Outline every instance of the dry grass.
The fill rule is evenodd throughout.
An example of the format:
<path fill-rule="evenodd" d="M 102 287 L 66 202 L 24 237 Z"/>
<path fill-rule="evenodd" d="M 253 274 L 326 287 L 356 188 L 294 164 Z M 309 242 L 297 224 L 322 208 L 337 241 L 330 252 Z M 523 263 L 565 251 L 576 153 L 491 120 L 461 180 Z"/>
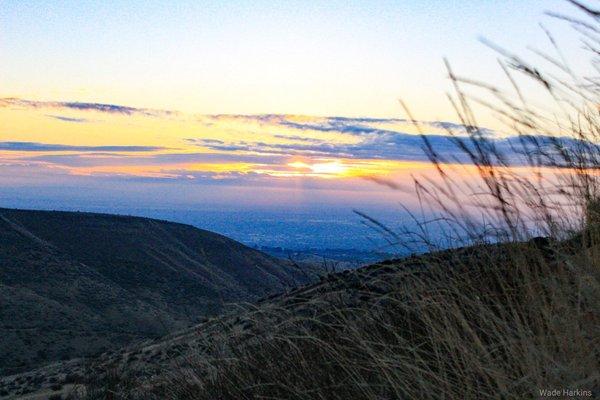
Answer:
<path fill-rule="evenodd" d="M 334 275 L 321 285 L 240 312 L 235 322 L 225 318 L 219 333 L 199 334 L 200 345 L 176 358 L 175 365 L 148 379 L 137 379 L 123 370 L 88 385 L 88 398 L 157 399 L 517 399 L 540 397 L 540 389 L 581 389 L 600 395 L 600 226 L 597 173 L 600 163 L 597 83 L 592 79 L 578 79 L 564 62 L 548 57 L 565 76 L 547 75 L 513 55 L 501 51 L 509 82 L 517 83 L 516 72 L 531 79 L 556 102 L 558 113 L 550 115 L 530 106 L 516 84 L 513 98 L 498 89 L 459 78 L 449 69 L 457 93 L 452 98 L 467 132 L 449 132 L 478 173 L 467 184 L 454 181 L 452 168 L 463 168 L 442 158 L 424 137 L 426 150 L 438 169 L 441 180 L 416 180 L 415 185 L 423 205 L 435 211 L 435 219 L 453 243 L 472 245 L 468 247 L 433 253 L 371 268 L 365 272 Z M 497 102 L 488 104 L 518 137 L 511 157 L 496 148 L 495 141 L 479 129 L 471 105 L 475 99 L 464 94 L 465 84 L 488 92 Z M 571 21 L 582 33 L 595 58 L 600 35 L 595 12 L 582 8 L 591 21 Z M 424 221 L 417 236 L 434 249 Z M 547 140 L 542 143 L 531 132 L 546 134 Z M 514 170 L 515 163 L 526 167 L 526 174 Z M 565 147 L 565 137 L 578 140 Z"/>
<path fill-rule="evenodd" d="M 316 291 L 302 291 L 294 297 L 284 297 L 284 301 L 262 304 L 240 313 L 236 321 L 226 320 L 217 334 L 198 333 L 200 341 L 194 351 L 189 351 L 151 380 L 138 380 L 126 370 L 112 371 L 109 377 L 92 383 L 89 398 L 111 398 L 164 399 L 390 399 L 434 399 L 535 398 L 543 388 L 600 389 L 600 316 L 597 309 L 600 303 L 599 246 L 581 248 L 581 240 L 575 239 L 568 243 L 531 243 L 480 246 L 412 258 L 392 267 L 382 266 L 356 280 L 350 275 L 320 285 Z"/>

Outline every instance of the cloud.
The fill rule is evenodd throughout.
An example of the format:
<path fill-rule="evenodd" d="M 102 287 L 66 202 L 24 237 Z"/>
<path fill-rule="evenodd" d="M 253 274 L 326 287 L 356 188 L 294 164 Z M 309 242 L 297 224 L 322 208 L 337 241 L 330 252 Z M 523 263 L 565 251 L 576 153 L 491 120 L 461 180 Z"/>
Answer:
<path fill-rule="evenodd" d="M 378 133 L 398 133 L 398 125 L 413 125 L 409 120 L 398 118 L 345 117 L 340 116 L 324 117 L 315 117 L 299 115 L 279 114 L 261 114 L 255 115 L 233 114 L 198 115 L 197 120 L 208 127 L 213 127 L 215 123 L 232 121 L 265 126 L 279 127 L 301 131 L 330 132 L 360 136 Z M 0 98 L 0 107 L 42 108 L 51 109 L 65 109 L 79 111 L 93 111 L 103 113 L 126 115 L 140 115 L 152 117 L 165 117 L 183 114 L 177 111 L 142 108 L 106 103 L 67 101 L 38 101 L 12 97 L 10 98 Z M 466 128 L 460 124 L 444 121 L 419 121 L 422 126 L 445 130 L 466 132 Z M 67 122 L 81 123 L 88 122 L 85 118 L 77 118 L 51 114 L 47 114 L 48 117 Z M 490 136 L 496 132 L 481 127 L 480 132 Z M 300 136 L 296 135 L 295 140 L 303 140 Z"/>
<path fill-rule="evenodd" d="M 271 154 L 312 157 L 409 161 L 430 161 L 421 135 L 404 132 L 403 128 L 413 127 L 412 122 L 396 118 L 311 117 L 307 116 L 266 114 L 267 115 L 224 115 L 212 116 L 220 121 L 234 120 L 286 129 L 290 133 L 270 135 L 275 139 L 282 139 L 297 143 L 274 143 L 261 140 L 253 141 L 247 140 L 213 143 L 207 140 L 190 140 L 191 143 L 216 151 L 225 152 L 248 152 L 258 154 Z M 424 136 L 435 151 L 440 161 L 456 163 L 473 163 L 463 146 L 468 150 L 476 153 L 476 146 L 482 145 L 499 157 L 493 162 L 504 162 L 514 165 L 524 165 L 529 157 L 535 155 L 541 157 L 540 162 L 552 165 L 556 162 L 560 162 L 560 148 L 581 153 L 589 153 L 600 152 L 600 147 L 571 138 L 546 136 L 542 135 L 523 137 L 501 137 L 493 130 L 483 127 L 476 128 L 478 132 L 486 141 L 476 144 L 469 140 L 467 135 L 472 129 L 461 124 L 445 121 L 419 121 L 420 126 L 435 128 L 435 133 L 425 133 Z M 329 133 L 337 135 L 335 140 L 331 140 Z M 457 144 L 457 139 L 462 141 L 461 145 Z"/>
<path fill-rule="evenodd" d="M 395 133 L 395 131 L 385 130 L 378 128 L 365 125 L 345 122 L 340 122 L 335 119 L 327 119 L 326 123 L 300 123 L 292 121 L 283 121 L 281 125 L 291 128 L 304 131 L 333 132 L 344 134 L 348 134 L 360 136 L 361 135 L 377 133 Z"/>
<path fill-rule="evenodd" d="M 465 125 L 451 122 L 443 121 L 430 121 L 422 123 L 422 124 L 443 129 L 449 131 L 462 131 L 466 133 L 468 129 Z M 497 133 L 489 128 L 481 127 L 468 127 L 471 128 L 477 129 L 478 133 L 488 136 L 492 136 Z"/>
<path fill-rule="evenodd" d="M 429 161 L 429 156 L 425 150 L 424 141 L 421 136 L 398 132 L 379 131 L 367 135 L 363 135 L 362 140 L 357 143 L 335 143 L 310 139 L 308 142 L 292 143 L 275 143 L 240 141 L 224 144 L 218 143 L 212 144 L 198 141 L 197 145 L 219 152 L 245 152 L 262 155 L 298 156 L 313 157 L 405 161 Z M 600 152 L 600 148 L 593 150 L 595 145 L 588 143 L 582 143 L 574 139 L 566 138 L 557 138 L 546 136 L 533 136 L 521 138 L 489 138 L 484 142 L 477 144 L 485 146 L 493 156 L 497 154 L 503 156 L 503 162 L 515 165 L 522 165 L 526 163 L 526 155 L 541 155 L 546 162 L 552 161 L 554 156 L 558 155 L 558 148 L 573 150 L 585 148 L 592 152 Z M 454 137 L 439 135 L 426 135 L 426 139 L 436 152 L 436 156 L 443 162 L 460 163 L 473 163 L 468 154 L 456 141 L 462 139 L 462 143 L 470 151 L 476 153 L 476 144 L 465 137 Z"/>
<path fill-rule="evenodd" d="M 203 143 L 209 145 L 222 144 L 226 143 L 224 141 L 216 139 L 210 139 L 204 138 L 198 139 L 190 138 L 186 138 L 185 141 L 191 143 L 195 144 L 199 144 Z"/>
<path fill-rule="evenodd" d="M 104 113 L 128 115 L 139 114 L 149 116 L 167 116 L 177 114 L 177 112 L 165 110 L 158 110 L 111 104 L 103 103 L 77 102 L 73 101 L 37 101 L 18 98 L 0 98 L 0 107 L 9 107 L 36 108 L 59 109 L 69 109 L 81 111 L 94 111 Z"/>
<path fill-rule="evenodd" d="M 254 114 L 250 115 L 242 114 L 214 114 L 210 115 L 205 115 L 200 118 L 200 121 L 204 123 L 211 124 L 215 122 L 224 122 L 234 121 L 248 123 L 257 123 L 262 124 L 275 125 L 293 116 L 282 114 Z"/>
<path fill-rule="evenodd" d="M 332 121 L 350 123 L 354 124 L 355 123 L 398 123 L 409 122 L 405 119 L 391 118 L 383 118 L 361 117 L 345 117 L 336 116 L 332 117 L 327 117 L 328 120 Z"/>
<path fill-rule="evenodd" d="M 426 160 L 426 154 L 422 151 L 423 142 L 419 136 L 397 133 L 381 133 L 367 137 L 359 143 L 333 143 L 315 140 L 308 143 L 274 143 L 239 141 L 227 144 L 209 144 L 201 141 L 198 145 L 216 151 L 240 151 L 267 154 L 312 156 L 345 158 L 368 159 L 413 160 Z M 450 147 L 450 138 L 442 136 L 431 136 L 430 139 L 434 140 L 438 146 Z"/>
<path fill-rule="evenodd" d="M 314 138 L 298 136 L 299 135 L 284 135 L 276 134 L 272 136 L 275 138 L 289 140 L 304 142 L 315 143 L 321 143 L 321 140 Z"/>
<path fill-rule="evenodd" d="M 61 144 L 54 144 L 31 142 L 0 142 L 0 150 L 5 151 L 36 152 L 40 152 L 55 151 L 59 152 L 64 151 L 89 152 L 149 152 L 169 149 L 164 147 L 148 146 L 120 146 L 116 145 L 98 146 L 77 146 Z"/>
<path fill-rule="evenodd" d="M 83 167 L 106 166 L 116 165 L 123 166 L 148 166 L 163 165 L 167 166 L 199 163 L 248 163 L 260 165 L 275 165 L 287 163 L 289 157 L 270 155 L 234 154 L 212 153 L 179 153 L 155 154 L 140 156 L 135 156 L 119 154 L 103 153 L 84 153 L 80 154 L 62 154 L 42 155 L 24 158 L 19 159 L 25 161 L 41 162 L 70 167 Z"/>
<path fill-rule="evenodd" d="M 299 115 L 279 114 L 264 114 L 256 115 L 234 114 L 206 115 L 201 121 L 211 125 L 216 121 L 232 121 L 284 127 L 302 131 L 333 132 L 357 135 L 361 135 L 379 132 L 397 132 L 398 125 L 413 126 L 413 122 L 400 118 L 345 117 L 338 116 L 326 117 L 315 117 Z M 417 121 L 423 127 L 431 127 L 440 130 L 466 133 L 468 129 L 463 125 L 458 123 L 443 121 Z M 481 127 L 481 132 L 487 134 L 495 134 L 493 130 Z"/>
<path fill-rule="evenodd" d="M 200 153 L 145 155 L 141 157 L 130 157 L 130 161 L 145 164 L 179 163 L 242 162 L 271 165 L 294 156 L 403 161 L 428 161 L 423 139 L 417 135 L 411 121 L 399 118 L 346 117 L 339 116 L 321 117 L 280 114 L 244 115 L 217 114 L 193 117 L 194 124 L 200 122 L 208 130 L 198 138 L 182 138 L 188 149 L 190 144 L 216 153 L 211 155 Z M 40 152 L 44 151 L 93 153 L 97 161 L 90 161 L 92 154 L 46 156 L 57 162 L 82 163 L 113 162 L 118 158 L 114 155 L 101 156 L 96 153 L 139 152 L 150 152 L 166 149 L 161 147 L 139 146 L 80 146 L 27 142 L 0 142 L 0 150 L 9 151 Z M 0 107 L 53 108 L 127 115 L 139 114 L 153 116 L 176 114 L 172 111 L 153 110 L 112 104 L 56 101 L 36 101 L 17 98 L 0 98 Z M 460 124 L 446 121 L 420 121 L 421 126 L 425 128 L 426 137 L 442 158 L 451 162 L 470 162 L 466 153 L 452 140 L 447 131 L 459 136 L 467 134 L 468 128 Z M 514 150 L 516 146 L 526 150 L 535 148 L 531 143 L 525 147 L 514 138 L 501 138 L 492 130 L 482 128 L 478 131 L 489 140 L 489 144 L 507 155 L 508 160 L 522 163 L 523 155 Z M 87 122 L 87 118 L 78 118 L 56 114 L 45 115 L 65 122 L 80 123 Z M 540 136 L 539 138 L 545 149 L 550 153 L 554 144 Z M 565 147 L 576 146 L 572 141 L 563 140 Z M 236 139 L 223 139 L 222 133 L 227 132 L 227 137 Z"/>
<path fill-rule="evenodd" d="M 401 133 L 397 130 L 391 128 L 400 124 L 411 126 L 414 124 L 404 119 L 384 118 L 358 118 L 336 117 L 330 117 L 308 123 L 284 120 L 279 123 L 287 127 L 300 130 L 307 131 L 335 132 L 343 134 L 349 134 L 359 136 L 372 134 Z M 468 129 L 464 125 L 451 122 L 441 121 L 419 121 L 418 124 L 424 127 L 432 127 L 455 133 L 461 133 L 466 134 Z M 494 135 L 495 131 L 480 126 L 479 132 L 485 135 L 490 136 Z M 390 127 L 387 129 L 380 128 L 382 125 Z"/>
<path fill-rule="evenodd" d="M 84 118 L 76 118 L 63 116 L 57 115 L 53 115 L 47 114 L 46 116 L 50 118 L 56 119 L 65 122 L 80 123 L 84 123 L 89 122 L 89 120 Z"/>

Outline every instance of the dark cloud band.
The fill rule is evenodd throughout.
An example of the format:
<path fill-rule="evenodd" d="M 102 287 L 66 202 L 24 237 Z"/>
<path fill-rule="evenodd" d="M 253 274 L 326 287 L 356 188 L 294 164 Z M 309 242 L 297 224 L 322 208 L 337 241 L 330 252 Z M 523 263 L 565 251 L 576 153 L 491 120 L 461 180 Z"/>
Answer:
<path fill-rule="evenodd" d="M 38 152 L 56 151 L 97 152 L 149 152 L 163 150 L 169 149 L 164 147 L 146 146 L 77 146 L 61 144 L 54 144 L 31 142 L 0 142 L 0 150 L 5 151 Z"/>

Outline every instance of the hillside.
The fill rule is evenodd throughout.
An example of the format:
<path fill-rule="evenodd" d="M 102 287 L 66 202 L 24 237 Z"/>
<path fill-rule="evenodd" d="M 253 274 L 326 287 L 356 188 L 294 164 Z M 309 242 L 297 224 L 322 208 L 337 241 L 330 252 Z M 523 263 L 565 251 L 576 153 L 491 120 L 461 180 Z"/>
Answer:
<path fill-rule="evenodd" d="M 143 218 L 85 213 L 34 211 L 0 209 L 0 374 L 12 373 L 52 361 L 99 353 L 143 338 L 156 337 L 188 326 L 206 316 L 218 313 L 225 303 L 252 300 L 309 281 L 309 275 L 293 266 L 220 235 L 185 225 Z"/>
<path fill-rule="evenodd" d="M 254 305 L 232 311 L 166 337 L 139 342 L 117 351 L 107 352 L 92 360 L 71 360 L 0 380 L 0 389 L 13 398 L 43 399 L 52 394 L 78 399 L 101 399 L 114 392 L 118 399 L 236 399 L 267 398 L 305 399 L 390 398 L 438 398 L 440 390 L 450 398 L 534 398 L 538 387 L 578 384 L 581 389 L 599 391 L 600 341 L 599 287 L 596 248 L 588 248 L 577 238 L 567 243 L 538 238 L 527 243 L 476 246 L 395 260 L 328 276 L 318 282 L 260 300 Z"/>

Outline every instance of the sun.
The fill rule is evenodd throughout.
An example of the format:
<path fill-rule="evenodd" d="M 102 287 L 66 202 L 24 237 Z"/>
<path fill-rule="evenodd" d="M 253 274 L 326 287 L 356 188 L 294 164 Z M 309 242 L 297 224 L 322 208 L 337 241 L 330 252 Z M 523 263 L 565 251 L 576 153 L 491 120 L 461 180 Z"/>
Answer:
<path fill-rule="evenodd" d="M 314 175 L 326 177 L 337 176 L 344 175 L 348 171 L 348 167 L 341 162 L 337 160 L 336 161 L 317 163 L 310 164 L 303 162 L 298 161 L 298 162 L 289 163 L 288 166 L 298 170 L 303 175 Z"/>
<path fill-rule="evenodd" d="M 315 173 L 321 174 L 342 175 L 347 171 L 347 167 L 339 161 L 335 161 L 333 162 L 321 163 L 317 163 L 310 166 L 310 169 Z"/>

